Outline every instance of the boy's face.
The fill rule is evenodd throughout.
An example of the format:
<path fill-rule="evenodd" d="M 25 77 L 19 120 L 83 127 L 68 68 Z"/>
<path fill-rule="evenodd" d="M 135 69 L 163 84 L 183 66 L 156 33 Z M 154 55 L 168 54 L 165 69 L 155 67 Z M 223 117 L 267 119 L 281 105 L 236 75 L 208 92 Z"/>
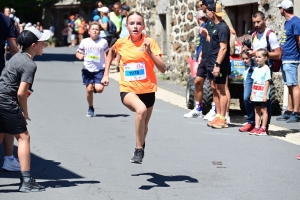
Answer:
<path fill-rule="evenodd" d="M 91 38 L 96 39 L 97 39 L 100 33 L 99 26 L 97 25 L 91 25 L 91 26 L 88 32 Z"/>
<path fill-rule="evenodd" d="M 246 65 L 250 65 L 251 63 L 251 59 L 248 55 L 247 56 L 244 52 L 241 57 L 242 57 L 242 59 L 245 64 Z"/>

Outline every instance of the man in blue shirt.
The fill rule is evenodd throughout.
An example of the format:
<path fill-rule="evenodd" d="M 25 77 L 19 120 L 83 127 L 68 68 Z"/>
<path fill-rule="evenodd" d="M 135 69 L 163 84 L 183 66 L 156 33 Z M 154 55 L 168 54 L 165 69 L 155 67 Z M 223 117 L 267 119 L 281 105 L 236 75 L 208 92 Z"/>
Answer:
<path fill-rule="evenodd" d="M 276 119 L 279 120 L 286 120 L 287 123 L 292 123 L 300 121 L 300 115 L 299 111 L 300 101 L 300 92 L 298 84 L 298 69 L 300 62 L 300 52 L 299 54 L 300 46 L 300 19 L 296 16 L 294 16 L 293 11 L 293 5 L 292 1 L 288 0 L 284 0 L 277 6 L 279 9 L 281 14 L 286 20 L 284 26 L 284 30 L 281 43 L 282 51 L 283 51 L 282 56 L 283 65 L 282 66 L 282 72 L 284 83 L 288 88 L 288 108 L 283 115 Z"/>

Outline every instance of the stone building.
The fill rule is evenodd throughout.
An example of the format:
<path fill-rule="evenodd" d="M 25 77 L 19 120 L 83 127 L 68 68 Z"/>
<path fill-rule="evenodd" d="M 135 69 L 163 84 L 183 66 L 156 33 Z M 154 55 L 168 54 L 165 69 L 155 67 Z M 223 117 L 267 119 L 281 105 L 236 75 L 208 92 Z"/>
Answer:
<path fill-rule="evenodd" d="M 126 2 L 133 10 L 141 12 L 145 16 L 146 30 L 147 35 L 157 40 L 162 50 L 163 57 L 167 65 L 168 70 L 166 73 L 166 78 L 176 82 L 182 82 L 184 85 L 189 73 L 189 67 L 186 58 L 191 56 L 195 51 L 195 41 L 197 34 L 197 29 L 198 25 L 194 16 L 196 12 L 196 0 L 127 0 Z M 247 30 L 253 30 L 251 14 L 258 10 L 263 11 L 267 17 L 267 24 L 277 35 L 280 40 L 284 19 L 280 14 L 278 9 L 276 6 L 283 0 L 219 0 L 218 2 L 224 6 L 232 25 L 236 29 L 238 40 L 243 40 L 246 36 Z"/>

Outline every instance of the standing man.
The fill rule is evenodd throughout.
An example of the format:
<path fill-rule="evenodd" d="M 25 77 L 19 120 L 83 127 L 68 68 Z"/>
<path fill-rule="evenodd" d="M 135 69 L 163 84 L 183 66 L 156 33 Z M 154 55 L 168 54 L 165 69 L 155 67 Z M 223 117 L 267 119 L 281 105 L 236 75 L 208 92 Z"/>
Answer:
<path fill-rule="evenodd" d="M 202 117 L 202 110 L 203 86 L 204 82 L 207 76 L 207 61 L 209 42 L 207 41 L 206 40 L 204 36 L 200 34 L 201 26 L 203 29 L 203 27 L 207 29 L 210 35 L 213 29 L 214 25 L 214 24 L 208 20 L 206 15 L 203 10 L 199 10 L 197 13 L 196 18 L 200 27 L 199 26 L 198 36 L 196 39 L 196 58 L 198 65 L 197 74 L 195 79 L 194 82 L 195 90 L 194 88 L 195 98 L 196 107 L 188 113 L 183 115 L 186 118 L 198 118 Z"/>
<path fill-rule="evenodd" d="M 5 43 L 6 39 L 10 50 L 10 52 L 12 56 L 17 53 L 19 52 L 18 48 L 16 44 L 15 27 L 12 23 L 9 17 L 6 16 L 2 13 L 0 13 L 0 22 L 1 26 L 0 33 L 0 42 L 2 46 L 3 47 Z M 5 154 L 4 161 L 2 168 L 8 171 L 20 171 L 20 165 L 18 161 L 13 155 L 14 140 L 14 136 L 6 134 L 4 137 L 4 150 Z M 0 59 L 0 76 L 5 66 L 5 61 L 3 56 L 1 56 Z M 5 48 L 0 48 L 0 55 L 4 55 L 4 49 Z"/>
<path fill-rule="evenodd" d="M 226 94 L 226 84 L 228 80 L 228 76 L 230 73 L 230 68 L 231 70 L 229 55 L 230 57 L 230 48 L 229 44 L 230 40 L 230 31 L 228 25 L 222 20 L 222 16 L 224 16 L 223 10 L 220 4 L 213 3 L 208 5 L 206 12 L 207 16 L 215 25 L 211 35 L 208 35 L 207 30 L 203 29 L 201 30 L 201 34 L 203 34 L 210 43 L 209 47 L 208 64 L 208 70 L 207 77 L 209 78 L 211 87 L 213 91 L 214 97 L 214 101 L 216 105 L 217 114 L 215 118 L 210 123 L 209 121 L 207 125 L 214 128 L 227 128 L 228 126 L 225 116 L 226 114 L 228 100 Z"/>
<path fill-rule="evenodd" d="M 284 83 L 288 88 L 288 108 L 283 115 L 276 119 L 282 121 L 286 120 L 287 123 L 299 122 L 300 120 L 299 106 L 300 102 L 300 93 L 298 83 L 298 69 L 300 61 L 300 56 L 299 52 L 300 48 L 300 19 L 296 16 L 294 16 L 293 11 L 293 5 L 292 1 L 287 0 L 283 0 L 277 7 L 279 8 L 281 14 L 286 20 L 284 26 L 284 30 L 281 42 L 281 46 L 283 51 L 282 58 L 283 63 L 282 68 L 282 72 Z"/>
<path fill-rule="evenodd" d="M 252 50 L 249 50 L 248 53 L 251 57 L 255 57 L 256 51 L 261 48 L 268 49 L 268 58 L 271 59 L 277 60 L 281 58 L 281 50 L 276 36 L 274 32 L 270 32 L 268 36 L 266 34 L 271 30 L 266 27 L 266 18 L 264 14 L 260 10 L 252 15 L 252 21 L 255 28 L 255 32 L 252 36 Z M 249 69 L 247 76 L 245 80 L 244 97 L 244 102 L 246 110 L 247 116 L 247 124 L 239 129 L 240 132 L 251 132 L 255 127 L 255 121 L 254 106 L 250 99 L 252 89 L 253 79 L 251 78 L 254 68 Z M 271 103 L 268 99 L 267 104 L 268 116 L 268 120 L 266 132 L 268 133 L 268 125 L 270 124 L 271 116 Z"/>
<path fill-rule="evenodd" d="M 109 13 L 109 17 L 111 21 L 115 25 L 116 29 L 116 32 L 112 33 L 110 33 L 111 35 L 111 43 L 109 45 L 110 47 L 114 45 L 114 43 L 118 40 L 121 29 L 122 17 L 121 13 L 120 12 L 120 3 L 114 3 L 113 8 L 113 12 L 111 12 Z"/>

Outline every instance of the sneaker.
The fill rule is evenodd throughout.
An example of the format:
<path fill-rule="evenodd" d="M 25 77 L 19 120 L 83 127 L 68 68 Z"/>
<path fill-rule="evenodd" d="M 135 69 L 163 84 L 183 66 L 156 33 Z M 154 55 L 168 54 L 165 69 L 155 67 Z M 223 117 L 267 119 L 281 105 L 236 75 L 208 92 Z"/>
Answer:
<path fill-rule="evenodd" d="M 249 132 L 255 128 L 255 125 L 248 123 L 247 124 L 240 128 L 239 131 L 242 132 Z"/>
<path fill-rule="evenodd" d="M 131 158 L 130 162 L 135 163 L 142 164 L 142 162 L 144 155 L 144 150 L 142 149 L 138 149 L 136 148 L 132 158 Z"/>
<path fill-rule="evenodd" d="M 297 159 L 300 160 L 300 155 L 299 156 L 298 154 Z"/>
<path fill-rule="evenodd" d="M 195 107 L 194 109 L 189 112 L 190 113 L 184 114 L 184 118 L 201 118 L 202 116 L 202 111 L 198 111 Z"/>
<path fill-rule="evenodd" d="M 250 132 L 249 131 L 249 135 L 256 135 L 259 130 L 259 129 L 254 126 Z"/>
<path fill-rule="evenodd" d="M 21 185 L 19 189 L 20 192 L 36 192 L 45 191 L 45 187 L 40 185 L 37 183 L 36 182 L 34 178 L 33 180 L 32 176 L 28 182 L 25 182 L 23 178 L 20 178 L 21 182 Z"/>
<path fill-rule="evenodd" d="M 225 122 L 227 121 L 220 118 L 218 118 L 219 120 L 212 124 L 212 128 L 220 129 L 224 128 L 228 128 L 228 124 Z"/>
<path fill-rule="evenodd" d="M 285 121 L 289 119 L 291 115 L 292 114 L 287 114 L 287 111 L 286 111 L 279 117 L 275 119 L 278 121 Z"/>
<path fill-rule="evenodd" d="M 86 116 L 89 117 L 94 117 L 94 109 L 93 108 L 89 108 Z"/>
<path fill-rule="evenodd" d="M 213 124 L 217 122 L 220 118 L 216 116 L 213 120 L 207 123 L 207 126 L 212 127 Z"/>
<path fill-rule="evenodd" d="M 264 128 L 259 128 L 261 129 L 257 130 L 255 135 L 258 136 L 267 136 L 267 134 L 266 130 L 262 129 Z"/>
<path fill-rule="evenodd" d="M 14 157 L 12 158 L 14 159 L 10 159 L 6 157 L 4 157 L 4 162 L 2 168 L 3 170 L 10 171 L 20 171 L 20 164 L 18 159 Z"/>
<path fill-rule="evenodd" d="M 213 109 L 209 109 L 211 110 L 205 115 L 206 116 L 202 119 L 207 120 L 208 120 L 215 117 L 216 113 Z"/>
<path fill-rule="evenodd" d="M 230 122 L 230 116 L 228 116 L 224 117 L 226 118 L 226 123 L 229 124 Z"/>
<path fill-rule="evenodd" d="M 286 120 L 286 123 L 295 123 L 299 121 L 299 120 L 298 116 L 293 113 L 294 114 L 289 115 L 291 116 Z"/>

